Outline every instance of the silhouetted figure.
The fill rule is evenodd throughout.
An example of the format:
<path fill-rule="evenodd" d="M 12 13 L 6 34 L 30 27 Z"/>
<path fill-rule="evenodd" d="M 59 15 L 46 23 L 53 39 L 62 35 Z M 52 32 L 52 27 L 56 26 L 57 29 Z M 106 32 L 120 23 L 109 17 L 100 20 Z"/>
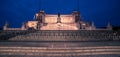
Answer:
<path fill-rule="evenodd" d="M 58 13 L 57 23 L 61 23 L 60 13 Z"/>
<path fill-rule="evenodd" d="M 58 17 L 60 17 L 60 13 L 58 13 Z"/>

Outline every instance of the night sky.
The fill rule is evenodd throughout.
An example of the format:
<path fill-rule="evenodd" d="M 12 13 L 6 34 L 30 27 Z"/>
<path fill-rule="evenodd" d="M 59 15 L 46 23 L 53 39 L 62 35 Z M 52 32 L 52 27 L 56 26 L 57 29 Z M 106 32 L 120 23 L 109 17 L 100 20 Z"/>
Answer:
<path fill-rule="evenodd" d="M 78 10 L 78 6 L 79 7 L 79 11 L 80 11 L 82 15 L 82 19 L 85 21 L 94 21 L 95 25 L 98 27 L 105 27 L 109 21 L 113 26 L 120 26 L 120 0 L 79 0 L 79 6 L 76 4 L 78 4 L 78 0 L 40 0 L 42 1 L 38 0 L 0 0 L 0 27 L 3 27 L 4 23 L 7 21 L 9 22 L 11 27 L 21 27 L 22 22 L 27 22 L 29 20 L 33 20 L 33 18 L 36 12 L 37 12 L 42 9 L 48 14 L 57 14 L 59 12 L 62 14 L 71 14 L 73 10 Z"/>

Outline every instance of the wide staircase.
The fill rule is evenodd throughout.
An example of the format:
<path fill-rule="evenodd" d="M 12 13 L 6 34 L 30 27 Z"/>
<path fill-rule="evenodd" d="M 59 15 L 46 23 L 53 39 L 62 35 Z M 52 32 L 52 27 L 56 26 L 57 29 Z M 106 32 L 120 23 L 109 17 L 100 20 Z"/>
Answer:
<path fill-rule="evenodd" d="M 59 31 L 56 30 L 52 31 L 0 31 L 0 57 L 120 57 L 120 31 L 102 30 L 97 30 L 89 31 L 91 30 L 86 30 L 64 31 Z"/>
<path fill-rule="evenodd" d="M 55 30 L 57 31 L 2 31 L 0 35 L 0 40 L 15 41 L 119 41 L 120 39 L 120 32 L 118 31 L 102 31 L 98 30 L 98 31 L 81 30 L 77 31 L 78 30 L 74 31 L 66 31 L 68 30 L 64 31 L 59 31 Z"/>

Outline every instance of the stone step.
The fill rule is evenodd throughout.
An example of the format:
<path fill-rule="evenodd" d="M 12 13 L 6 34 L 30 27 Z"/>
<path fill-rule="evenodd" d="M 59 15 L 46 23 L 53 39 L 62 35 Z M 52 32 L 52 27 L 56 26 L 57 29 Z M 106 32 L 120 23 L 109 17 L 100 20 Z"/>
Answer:
<path fill-rule="evenodd" d="M 86 55 L 84 56 L 91 55 L 110 55 L 108 54 L 112 55 L 110 54 L 115 55 L 120 55 L 120 46 L 96 46 L 92 47 L 86 47 L 72 48 L 48 48 L 34 47 L 0 47 L 0 55 L 18 55 L 23 56 L 27 55 L 28 56 L 47 56 L 45 55 L 50 56 L 64 56 L 62 55 L 67 56 L 77 56 Z"/>

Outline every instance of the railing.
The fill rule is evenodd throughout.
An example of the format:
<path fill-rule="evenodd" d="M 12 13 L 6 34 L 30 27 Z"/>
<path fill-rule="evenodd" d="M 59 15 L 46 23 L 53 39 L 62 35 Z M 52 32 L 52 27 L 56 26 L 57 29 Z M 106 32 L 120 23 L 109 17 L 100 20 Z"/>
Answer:
<path fill-rule="evenodd" d="M 0 31 L 1 33 L 0 34 L 0 38 L 1 40 L 5 40 L 20 41 L 119 41 L 120 39 L 120 31 L 116 31 L 106 30 L 107 31 L 103 30 L 92 30 L 94 31 L 86 30 L 82 30 L 76 31 L 78 30 L 74 31 L 70 30 L 71 31 L 56 31 L 58 30 L 54 31 L 21 31 L 23 30 L 19 31 L 15 30 L 17 31 Z"/>

